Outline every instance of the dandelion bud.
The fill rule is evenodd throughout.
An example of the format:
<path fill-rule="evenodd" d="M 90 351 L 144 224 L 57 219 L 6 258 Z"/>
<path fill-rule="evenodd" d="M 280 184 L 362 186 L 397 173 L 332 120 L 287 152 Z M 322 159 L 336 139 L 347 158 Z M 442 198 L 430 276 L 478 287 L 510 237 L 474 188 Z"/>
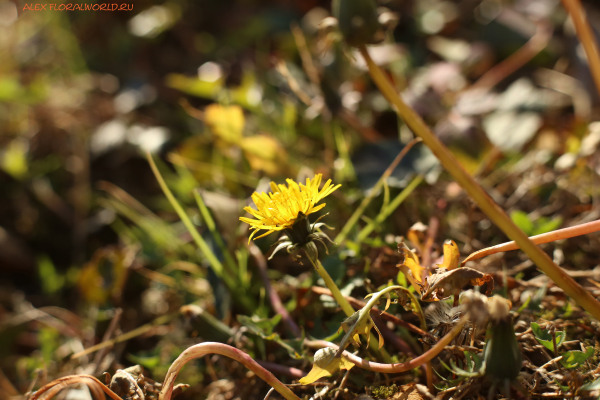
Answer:
<path fill-rule="evenodd" d="M 375 44 L 381 42 L 385 37 L 385 33 L 378 19 L 379 17 L 374 0 L 334 0 L 332 8 L 334 16 L 338 19 L 339 28 L 347 43 L 353 46 L 359 46 L 369 44 Z"/>
<path fill-rule="evenodd" d="M 488 307 L 490 314 L 490 337 L 487 341 L 484 350 L 484 359 L 486 366 L 486 375 L 492 379 L 498 381 L 510 381 L 515 379 L 522 367 L 522 358 L 521 351 L 516 338 L 512 321 L 509 311 L 511 305 L 509 301 L 499 296 L 494 296 L 488 300 Z"/>

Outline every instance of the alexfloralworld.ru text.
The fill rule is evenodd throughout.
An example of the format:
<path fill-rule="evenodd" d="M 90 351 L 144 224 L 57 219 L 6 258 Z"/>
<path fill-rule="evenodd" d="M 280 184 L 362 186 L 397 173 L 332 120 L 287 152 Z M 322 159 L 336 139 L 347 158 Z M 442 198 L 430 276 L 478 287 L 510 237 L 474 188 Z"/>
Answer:
<path fill-rule="evenodd" d="M 30 11 L 43 11 L 47 10 L 56 11 L 133 11 L 133 4 L 121 3 L 122 4 L 112 3 L 98 3 L 94 4 L 78 3 L 64 3 L 60 4 L 50 3 L 43 4 L 39 3 L 26 3 L 23 8 L 23 11 L 29 10 Z"/>

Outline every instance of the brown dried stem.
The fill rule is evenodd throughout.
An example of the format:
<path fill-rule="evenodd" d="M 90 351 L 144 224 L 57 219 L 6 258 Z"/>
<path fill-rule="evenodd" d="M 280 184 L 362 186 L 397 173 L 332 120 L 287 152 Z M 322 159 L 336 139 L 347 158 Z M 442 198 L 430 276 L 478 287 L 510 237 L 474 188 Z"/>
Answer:
<path fill-rule="evenodd" d="M 600 220 L 596 220 L 591 222 L 549 232 L 528 238 L 536 245 L 574 237 L 600 231 Z M 493 254 L 520 249 L 519 245 L 514 241 L 511 241 L 477 251 L 469 255 L 462 263 L 463 266 L 466 262 L 482 258 Z"/>
<path fill-rule="evenodd" d="M 95 377 L 90 375 L 70 375 L 55 380 L 44 386 L 32 395 L 30 400 L 35 400 L 40 399 L 43 394 L 47 393 L 43 400 L 49 400 L 60 391 L 71 385 L 84 383 L 89 387 L 92 394 L 96 399 L 104 399 L 102 392 L 106 393 L 112 400 L 122 400 L 120 396 L 119 396 Z"/>
<path fill-rule="evenodd" d="M 194 359 L 202 357 L 208 354 L 217 354 L 225 356 L 235 360 L 241 363 L 270 385 L 282 395 L 286 400 L 301 400 L 290 389 L 281 382 L 270 372 L 257 363 L 254 359 L 244 352 L 226 344 L 213 342 L 205 342 L 189 347 L 173 362 L 168 371 L 164 381 L 162 389 L 159 396 L 159 400 L 170 400 L 172 395 L 174 384 L 178 374 L 183 366 L 188 362 Z"/>
<path fill-rule="evenodd" d="M 563 5 L 571 17 L 575 26 L 576 32 L 585 51 L 590 69 L 590 71 L 594 79 L 598 93 L 600 94 L 600 51 L 595 39 L 593 31 L 586 17 L 586 13 L 579 0 L 562 0 Z"/>
<path fill-rule="evenodd" d="M 300 329 L 291 317 L 282 302 L 277 292 L 272 287 L 267 274 L 267 262 L 264 256 L 258 247 L 251 241 L 248 246 L 250 254 L 254 259 L 260 274 L 264 286 L 269 298 L 274 311 L 282 316 L 282 319 L 294 336 L 299 338 L 302 334 Z"/>

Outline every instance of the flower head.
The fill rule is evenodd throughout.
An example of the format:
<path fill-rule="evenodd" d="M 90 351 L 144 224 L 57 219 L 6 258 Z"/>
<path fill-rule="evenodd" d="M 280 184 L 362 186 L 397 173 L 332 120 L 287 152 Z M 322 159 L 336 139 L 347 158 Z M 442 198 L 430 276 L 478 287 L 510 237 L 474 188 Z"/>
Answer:
<path fill-rule="evenodd" d="M 322 209 L 326 204 L 317 205 L 322 199 L 338 189 L 341 185 L 332 185 L 331 180 L 327 181 L 320 191 L 319 187 L 322 179 L 322 174 L 317 174 L 312 180 L 307 178 L 305 184 L 299 184 L 290 179 L 286 180 L 288 187 L 270 182 L 272 192 L 268 194 L 255 192 L 252 197 L 257 209 L 245 206 L 244 210 L 253 215 L 256 219 L 240 217 L 241 221 L 248 223 L 252 231 L 249 242 L 260 229 L 268 231 L 255 239 L 261 238 L 274 232 L 292 228 L 296 221 Z"/>

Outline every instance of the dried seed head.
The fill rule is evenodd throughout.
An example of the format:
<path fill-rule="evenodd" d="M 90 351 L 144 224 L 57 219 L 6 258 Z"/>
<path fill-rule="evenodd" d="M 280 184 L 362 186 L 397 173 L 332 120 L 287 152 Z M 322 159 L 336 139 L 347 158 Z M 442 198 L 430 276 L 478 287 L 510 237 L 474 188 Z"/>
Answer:
<path fill-rule="evenodd" d="M 501 296 L 496 295 L 488 299 L 488 308 L 490 316 L 493 322 L 510 319 L 509 311 L 513 304 L 508 300 L 501 297 Z"/>
<path fill-rule="evenodd" d="M 443 324 L 451 324 L 457 321 L 460 315 L 459 309 L 456 307 L 454 308 L 449 304 L 443 301 L 433 303 L 429 306 L 427 308 L 424 313 L 431 327 L 436 327 Z"/>
<path fill-rule="evenodd" d="M 460 308 L 465 314 L 469 313 L 471 321 L 479 328 L 485 328 L 489 316 L 488 299 L 485 295 L 473 290 L 467 290 L 460 295 Z"/>

